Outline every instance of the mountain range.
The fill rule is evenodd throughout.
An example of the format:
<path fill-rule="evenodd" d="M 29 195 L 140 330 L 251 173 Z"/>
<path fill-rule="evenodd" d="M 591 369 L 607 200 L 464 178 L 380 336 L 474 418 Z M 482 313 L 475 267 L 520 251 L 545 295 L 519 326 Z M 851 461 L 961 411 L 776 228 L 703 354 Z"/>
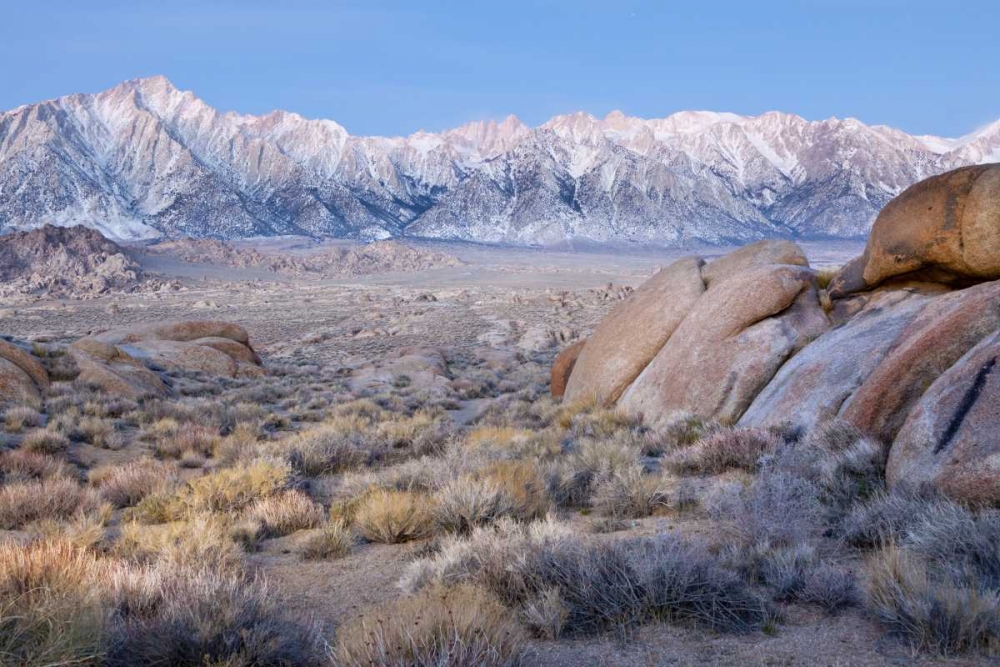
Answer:
<path fill-rule="evenodd" d="M 0 233 L 51 224 L 83 224 L 118 240 L 185 237 L 234 238 L 293 234 L 368 239 L 410 236 L 514 244 L 555 244 L 567 241 L 658 244 L 739 243 L 767 237 L 815 238 L 864 236 L 880 207 L 913 182 L 962 165 L 1000 161 L 1000 121 L 958 139 L 911 135 L 886 126 L 869 126 L 855 119 L 808 121 L 793 114 L 770 112 L 756 117 L 690 110 L 652 121 L 613 112 L 601 119 L 582 112 L 555 117 L 534 129 L 514 118 L 477 122 L 439 133 L 420 132 L 397 138 L 353 136 L 332 120 L 310 120 L 282 110 L 259 116 L 219 112 L 190 92 L 179 91 L 163 76 L 128 81 L 101 93 L 70 95 L 0 113 Z"/>

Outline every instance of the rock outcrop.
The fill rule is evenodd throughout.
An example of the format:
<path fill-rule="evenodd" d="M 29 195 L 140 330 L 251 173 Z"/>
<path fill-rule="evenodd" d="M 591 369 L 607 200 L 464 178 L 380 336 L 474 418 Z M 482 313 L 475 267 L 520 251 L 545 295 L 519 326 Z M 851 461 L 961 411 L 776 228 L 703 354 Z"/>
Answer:
<path fill-rule="evenodd" d="M 567 388 L 568 380 L 573 372 L 581 351 L 586 344 L 586 340 L 581 340 L 571 345 L 559 353 L 554 361 L 550 375 L 550 389 L 553 396 L 560 397 L 564 396 Z"/>
<path fill-rule="evenodd" d="M 965 285 L 975 282 L 1000 278 L 1000 163 L 961 168 L 917 183 L 889 202 L 877 217 L 868 239 L 859 281 L 856 265 L 849 265 L 846 275 L 836 282 L 855 290 L 874 287 L 891 278 L 906 277 Z"/>
<path fill-rule="evenodd" d="M 31 354 L 17 346 L 4 340 L 0 340 L 0 402 L 35 403 L 39 402 L 49 385 L 49 379 L 48 374 L 41 362 Z"/>
<path fill-rule="evenodd" d="M 904 483 L 912 485 L 930 484 L 954 498 L 971 503 L 1000 504 L 1000 372 L 997 365 L 1000 354 L 1000 332 L 994 332 L 967 353 L 928 388 L 906 420 L 891 447 L 886 473 L 890 487 Z"/>
<path fill-rule="evenodd" d="M 200 373 L 213 376 L 230 377 L 262 373 L 261 360 L 251 346 L 246 330 L 235 324 L 217 321 L 183 321 L 107 331 L 75 341 L 69 348 L 79 370 L 78 381 L 94 386 L 103 391 L 131 398 L 167 395 L 171 390 L 160 373 Z"/>
<path fill-rule="evenodd" d="M 80 298 L 114 292 L 131 292 L 158 285 L 159 281 L 148 282 L 139 266 L 116 244 L 106 239 L 94 230 L 80 226 L 67 228 L 46 225 L 41 228 L 0 237 L 0 297 L 27 295 Z"/>
<path fill-rule="evenodd" d="M 705 291 L 701 270 L 704 261 L 699 258 L 692 257 L 679 260 L 658 272 L 611 312 L 596 329 L 581 350 L 566 387 L 566 398 L 571 401 L 595 399 L 602 402 L 615 401 L 657 354 Z"/>
<path fill-rule="evenodd" d="M 261 360 L 250 345 L 248 333 L 239 325 L 219 321 L 205 320 L 201 321 L 186 321 L 112 330 L 94 336 L 93 340 L 116 347 L 125 354 L 142 361 L 148 367 L 175 372 L 194 372 L 217 376 L 232 377 L 260 372 Z"/>
<path fill-rule="evenodd" d="M 799 248 L 786 242 L 757 243 L 705 265 L 690 257 L 664 269 L 608 315 L 581 350 L 574 368 L 561 359 L 552 384 L 557 391 L 569 372 L 565 401 L 597 396 L 655 424 L 678 412 L 748 427 L 789 424 L 806 430 L 834 418 L 842 419 L 888 446 L 887 478 L 890 485 L 930 485 L 953 498 L 970 503 L 1000 504 L 1000 327 L 1000 164 L 960 169 L 915 185 L 890 203 L 878 217 L 863 256 L 844 265 L 824 292 Z M 677 289 L 693 283 L 696 272 L 704 291 Z"/>

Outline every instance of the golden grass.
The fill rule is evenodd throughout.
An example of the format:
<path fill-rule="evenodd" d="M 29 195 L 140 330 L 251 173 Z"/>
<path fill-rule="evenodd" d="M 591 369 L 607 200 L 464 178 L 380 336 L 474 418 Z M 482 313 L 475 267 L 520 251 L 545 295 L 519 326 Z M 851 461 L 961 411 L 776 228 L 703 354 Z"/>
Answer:
<path fill-rule="evenodd" d="M 47 480 L 18 482 L 0 487 L 0 529 L 18 529 L 29 523 L 46 519 L 61 520 L 68 519 L 79 513 L 87 514 L 98 511 L 101 507 L 101 499 L 94 490 L 82 487 L 73 480 L 65 478 L 55 478 Z"/>
<path fill-rule="evenodd" d="M 262 536 L 275 537 L 287 535 L 297 531 L 315 528 L 323 522 L 325 511 L 302 491 L 290 490 L 258 501 L 251 506 L 246 513 L 246 519 L 259 524 Z"/>
<path fill-rule="evenodd" d="M 291 472 L 285 464 L 266 460 L 259 460 L 251 463 L 221 470 L 192 481 L 181 495 L 183 502 L 191 511 L 198 512 L 206 511 L 226 513 L 244 510 L 254 502 L 271 496 L 286 488 Z"/>
<path fill-rule="evenodd" d="M 372 609 L 338 631 L 339 641 L 335 654 L 338 664 L 354 667 L 373 665 L 448 665 L 452 667 L 487 667 L 517 664 L 524 648 L 525 636 L 513 615 L 491 597 L 487 591 L 466 584 L 450 589 L 430 588 L 414 596 Z"/>
<path fill-rule="evenodd" d="M 402 491 L 378 490 L 367 495 L 361 502 L 354 513 L 354 524 L 362 536 L 372 542 L 399 543 L 424 538 L 431 534 L 433 526 L 431 510 L 431 499 L 426 494 Z"/>
<path fill-rule="evenodd" d="M 18 433 L 22 432 L 27 428 L 38 426 L 41 422 L 41 416 L 37 409 L 29 406 L 13 406 L 4 411 L 3 416 L 3 422 L 5 430 L 10 433 Z"/>
<path fill-rule="evenodd" d="M 56 431 L 49 429 L 36 429 L 26 433 L 21 442 L 21 449 L 25 451 L 52 455 L 65 453 L 70 444 L 68 438 L 64 435 Z"/>
<path fill-rule="evenodd" d="M 0 476 L 7 484 L 19 481 L 52 479 L 58 477 L 67 478 L 72 477 L 74 471 L 64 460 L 48 454 L 29 451 L 19 447 L 18 449 L 0 452 Z"/>
<path fill-rule="evenodd" d="M 332 520 L 321 527 L 319 531 L 308 539 L 301 551 L 302 557 L 307 560 L 326 560 L 338 558 L 348 555 L 353 548 L 355 540 L 354 534 L 343 520 Z"/>
<path fill-rule="evenodd" d="M 163 494 L 169 492 L 178 481 L 171 467 L 160 462 L 146 459 L 121 465 L 106 465 L 91 470 L 88 475 L 91 485 L 95 487 L 104 499 L 119 508 L 134 506 L 148 496 L 154 494 Z"/>

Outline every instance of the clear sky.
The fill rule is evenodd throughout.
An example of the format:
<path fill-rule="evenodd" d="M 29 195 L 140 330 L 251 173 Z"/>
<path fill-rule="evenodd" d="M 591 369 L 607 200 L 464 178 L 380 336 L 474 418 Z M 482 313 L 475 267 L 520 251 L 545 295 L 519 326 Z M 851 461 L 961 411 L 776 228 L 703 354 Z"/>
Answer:
<path fill-rule="evenodd" d="M 477 119 L 517 115 L 532 126 L 555 114 L 583 110 L 600 116 L 615 108 L 642 117 L 662 117 L 679 110 L 700 109 L 755 114 L 770 110 L 792 111 L 810 119 L 852 116 L 869 123 L 888 124 L 916 134 L 961 135 L 1000 117 L 1000 0 L 687 0 L 683 2 L 631 0 L 446 1 L 196 0 L 1 0 L 0 9 L 0 110 L 73 92 L 97 92 L 126 79 L 162 73 L 219 109 L 258 114 L 280 108 L 315 118 L 333 118 L 355 134 L 407 134 L 420 129 L 436 131 Z"/>

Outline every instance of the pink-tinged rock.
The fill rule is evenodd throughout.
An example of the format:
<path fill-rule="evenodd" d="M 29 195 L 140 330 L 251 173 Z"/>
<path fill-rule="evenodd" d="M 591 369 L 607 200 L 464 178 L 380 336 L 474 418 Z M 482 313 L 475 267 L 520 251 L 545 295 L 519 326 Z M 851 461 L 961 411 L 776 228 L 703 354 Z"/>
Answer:
<path fill-rule="evenodd" d="M 931 301 L 930 297 L 904 292 L 874 294 L 862 310 L 840 325 L 829 330 L 810 343 L 784 364 L 775 376 L 756 397 L 739 422 L 741 426 L 763 426 L 790 423 L 806 429 L 837 416 L 844 405 L 888 354 L 896 339 Z"/>
<path fill-rule="evenodd" d="M 622 396 L 618 404 L 632 414 L 641 414 L 653 424 L 679 411 L 734 424 L 784 362 L 808 342 L 822 334 L 830 324 L 819 303 L 814 271 L 804 267 L 779 265 L 748 270 L 736 278 L 720 281 L 708 289 L 657 355 Z"/>
<path fill-rule="evenodd" d="M 614 402 L 659 352 L 705 291 L 700 271 L 703 262 L 700 258 L 691 257 L 681 259 L 660 270 L 606 316 L 588 339 L 579 354 L 565 390 L 565 401 L 596 400 L 603 402 Z"/>
<path fill-rule="evenodd" d="M 771 265 L 792 265 L 808 267 L 809 263 L 802 249 L 795 243 L 785 240 L 763 240 L 739 248 L 706 264 L 702 269 L 702 277 L 707 288 L 732 276 L 740 276 L 750 269 Z"/>
<path fill-rule="evenodd" d="M 861 429 L 885 442 L 891 442 L 912 408 L 931 384 L 967 352 L 989 334 L 1000 329 L 1000 282 L 992 282 L 934 297 L 928 305 L 900 334 L 886 357 L 870 374 L 862 385 L 844 405 L 842 416 Z"/>
<path fill-rule="evenodd" d="M 886 472 L 889 487 L 930 485 L 958 501 L 977 504 L 1000 505 L 1000 369 L 997 362 L 1000 355 L 1000 331 L 986 337 L 933 382 L 910 413 L 891 446 Z"/>
<path fill-rule="evenodd" d="M 571 376 L 580 353 L 585 345 L 587 340 L 581 340 L 571 345 L 559 353 L 553 363 L 550 373 L 550 394 L 555 397 L 560 397 L 564 395 L 568 381 Z"/>

